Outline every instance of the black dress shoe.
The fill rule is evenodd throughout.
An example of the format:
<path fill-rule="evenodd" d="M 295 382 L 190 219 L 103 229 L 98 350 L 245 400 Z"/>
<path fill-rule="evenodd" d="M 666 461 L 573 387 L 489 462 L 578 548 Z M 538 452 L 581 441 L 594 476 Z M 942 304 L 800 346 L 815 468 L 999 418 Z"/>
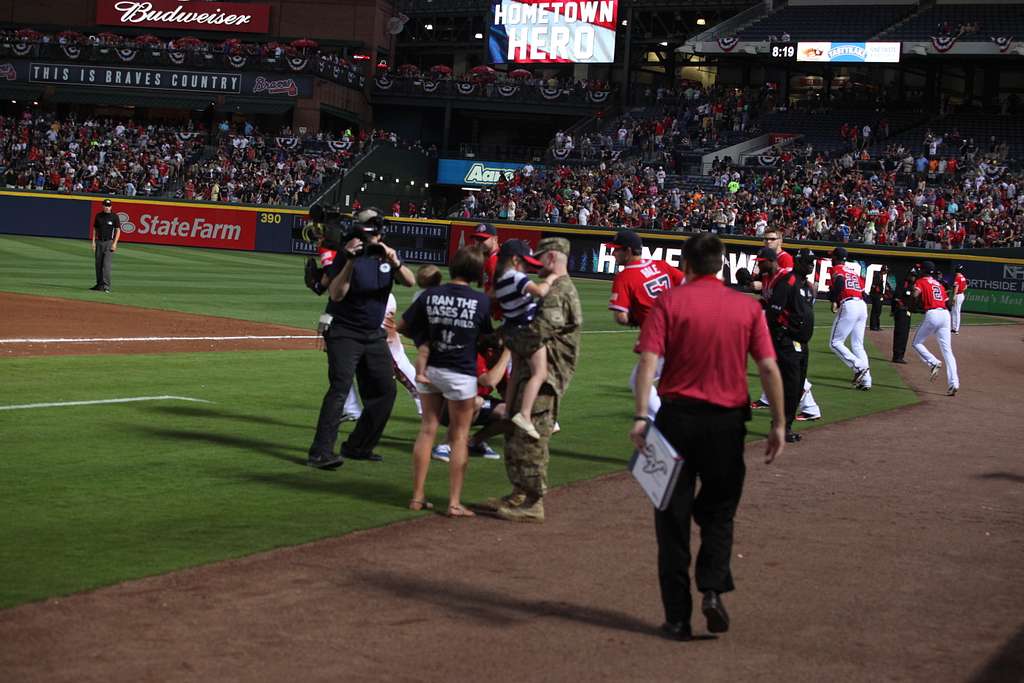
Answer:
<path fill-rule="evenodd" d="M 90 291 L 102 291 L 103 287 L 100 285 L 96 285 L 92 287 L 91 286 Z"/>
<path fill-rule="evenodd" d="M 343 452 L 344 459 L 362 461 L 379 462 L 383 461 L 383 457 L 380 455 L 372 452 L 368 453 Z"/>
<path fill-rule="evenodd" d="M 310 455 L 307 461 L 307 465 L 314 468 L 332 470 L 341 467 L 344 463 L 344 458 L 331 454 L 327 456 L 316 456 Z"/>
<path fill-rule="evenodd" d="M 710 633 L 723 633 L 728 631 L 729 627 L 729 617 L 719 594 L 713 591 L 706 591 L 704 595 L 702 603 L 702 611 L 707 621 L 707 628 Z"/>
<path fill-rule="evenodd" d="M 802 440 L 802 436 L 800 434 L 793 432 L 788 432 L 785 436 L 785 441 L 788 443 L 794 443 L 798 442 Z"/>
<path fill-rule="evenodd" d="M 668 639 L 680 641 L 690 641 L 693 637 L 691 628 L 689 624 L 684 622 L 666 622 L 661 625 L 661 630 Z"/>

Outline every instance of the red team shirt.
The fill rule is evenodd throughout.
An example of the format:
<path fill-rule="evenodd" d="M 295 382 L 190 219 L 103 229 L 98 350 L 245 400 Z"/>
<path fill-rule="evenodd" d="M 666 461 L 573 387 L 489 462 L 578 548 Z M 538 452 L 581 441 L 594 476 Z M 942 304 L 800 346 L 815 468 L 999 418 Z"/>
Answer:
<path fill-rule="evenodd" d="M 914 286 L 921 296 L 921 303 L 923 308 L 926 312 L 935 309 L 943 309 L 947 307 L 948 295 L 943 284 L 928 275 L 917 280 Z"/>
<path fill-rule="evenodd" d="M 780 269 L 792 269 L 794 266 L 794 257 L 784 250 L 777 253 L 777 263 Z"/>
<path fill-rule="evenodd" d="M 954 281 L 955 293 L 959 295 L 965 293 L 968 287 L 968 280 L 963 274 L 958 272 L 955 277 Z"/>
<path fill-rule="evenodd" d="M 848 269 L 846 264 L 838 264 L 829 269 L 832 284 L 840 282 L 840 290 L 836 302 L 841 303 L 848 299 L 862 299 L 865 287 L 865 280 L 859 273 L 859 269 L 855 270 L 857 266 L 852 266 Z"/>
<path fill-rule="evenodd" d="M 776 356 L 761 305 L 752 298 L 729 289 L 713 275 L 698 278 L 668 292 L 657 300 L 643 326 L 638 343 L 638 351 L 651 352 L 666 359 L 658 386 L 658 394 L 664 399 L 693 399 L 732 409 L 748 405 L 747 360 L 748 354 L 759 360 Z M 709 365 L 705 355 L 696 350 L 714 349 L 718 355 L 714 364 Z M 683 344 L 682 352 L 668 353 L 670 343 L 676 348 Z"/>
<path fill-rule="evenodd" d="M 608 309 L 629 314 L 632 324 L 642 326 L 656 299 L 663 293 L 676 286 L 682 284 L 685 278 L 682 272 L 664 261 L 645 259 L 628 264 L 614 276 Z"/>

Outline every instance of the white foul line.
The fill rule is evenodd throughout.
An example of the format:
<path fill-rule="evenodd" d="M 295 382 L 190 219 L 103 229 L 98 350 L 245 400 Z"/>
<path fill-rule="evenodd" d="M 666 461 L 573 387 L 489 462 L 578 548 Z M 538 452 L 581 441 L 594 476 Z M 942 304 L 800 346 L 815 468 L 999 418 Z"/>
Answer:
<path fill-rule="evenodd" d="M 134 402 L 164 400 L 175 400 L 191 402 L 214 403 L 211 401 L 188 397 L 165 395 L 161 396 L 146 396 L 98 400 L 24 404 L 0 406 L 0 411 L 41 408 L 110 404 L 127 403 Z"/>
<path fill-rule="evenodd" d="M 254 340 L 316 339 L 320 339 L 320 335 L 242 335 L 238 336 L 179 336 L 121 337 L 87 338 L 26 338 L 0 339 L 0 344 L 39 344 L 72 343 L 132 342 L 188 341 L 229 341 Z"/>

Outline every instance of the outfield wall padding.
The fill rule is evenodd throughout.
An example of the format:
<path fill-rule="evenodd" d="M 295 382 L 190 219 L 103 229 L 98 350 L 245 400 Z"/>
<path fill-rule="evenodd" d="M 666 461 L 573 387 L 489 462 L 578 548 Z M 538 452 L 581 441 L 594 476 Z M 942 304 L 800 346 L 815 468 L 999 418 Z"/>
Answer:
<path fill-rule="evenodd" d="M 313 246 L 301 240 L 307 210 L 159 200 L 114 198 L 114 210 L 120 214 L 124 228 L 121 239 L 127 242 L 285 253 L 313 253 Z M 846 247 L 869 280 L 875 278 L 883 265 L 888 266 L 890 283 L 903 276 L 913 264 L 930 259 L 950 278 L 954 267 L 961 264 L 970 283 L 964 310 L 1024 317 L 1024 248 L 943 251 L 859 244 Z M 89 239 L 92 217 L 101 209 L 102 197 L 0 190 L 0 233 Z M 459 246 L 470 242 L 476 221 L 390 218 L 386 238 L 404 260 L 446 265 Z M 534 245 L 545 236 L 563 236 L 572 242 L 570 269 L 574 276 L 611 279 L 615 268 L 610 249 L 603 246 L 615 232 L 610 229 L 540 224 L 497 224 L 500 240 L 523 239 Z M 761 241 L 753 237 L 722 236 L 728 250 L 722 277 L 734 283 L 734 272 L 741 267 L 751 268 Z M 645 254 L 681 266 L 682 246 L 688 236 L 676 233 L 644 233 Z M 819 258 L 815 279 L 823 289 L 832 243 L 799 242 L 787 244 L 787 249 L 810 248 Z"/>

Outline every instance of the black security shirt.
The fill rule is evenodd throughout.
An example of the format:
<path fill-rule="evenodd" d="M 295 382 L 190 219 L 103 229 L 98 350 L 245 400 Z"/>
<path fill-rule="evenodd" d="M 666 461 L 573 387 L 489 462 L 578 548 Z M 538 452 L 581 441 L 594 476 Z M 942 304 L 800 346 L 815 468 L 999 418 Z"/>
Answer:
<path fill-rule="evenodd" d="M 119 219 L 116 213 L 111 212 L 107 213 L 102 211 L 94 218 L 94 226 L 95 236 L 98 241 L 111 241 L 114 239 L 115 231 L 119 229 Z"/>
<path fill-rule="evenodd" d="M 329 301 L 325 311 L 334 317 L 330 330 L 330 336 L 337 336 L 372 339 L 376 339 L 385 336 L 382 326 L 385 315 L 388 296 L 391 292 L 394 279 L 394 268 L 385 260 L 377 256 L 360 255 L 352 259 L 353 266 L 349 289 L 344 299 L 339 302 Z M 332 264 L 327 271 L 332 278 L 340 274 L 341 269 Z"/>
<path fill-rule="evenodd" d="M 491 333 L 490 300 L 488 296 L 465 285 L 448 283 L 425 291 L 402 316 L 413 339 L 429 341 L 429 366 L 472 376 L 477 376 L 477 339 L 479 334 Z"/>

